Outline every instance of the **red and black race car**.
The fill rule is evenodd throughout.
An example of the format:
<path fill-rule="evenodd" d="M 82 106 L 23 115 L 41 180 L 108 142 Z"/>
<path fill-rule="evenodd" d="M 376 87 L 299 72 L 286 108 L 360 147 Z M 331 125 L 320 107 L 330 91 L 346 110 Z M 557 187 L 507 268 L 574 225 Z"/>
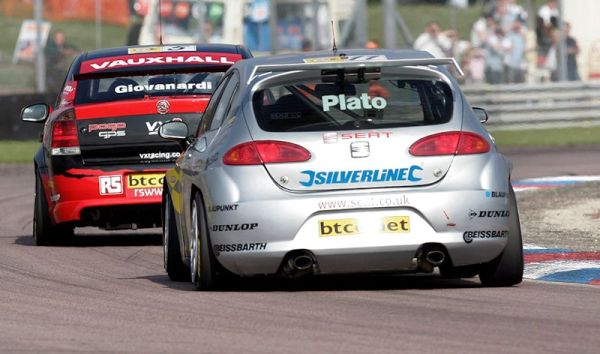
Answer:
<path fill-rule="evenodd" d="M 229 67 L 238 61 L 252 56 L 247 48 L 237 45 L 185 45 L 139 46 L 99 50 L 80 54 L 72 64 L 53 108 L 46 104 L 36 104 L 24 107 L 21 120 L 31 122 L 45 122 L 42 145 L 34 157 L 36 181 L 33 227 L 33 237 L 38 245 L 47 245 L 70 240 L 75 227 L 94 226 L 107 230 L 155 227 L 162 225 L 160 208 L 164 173 L 180 155 L 181 146 L 158 137 L 158 129 L 165 122 L 178 119 L 185 122 L 195 130 L 218 81 Z"/>

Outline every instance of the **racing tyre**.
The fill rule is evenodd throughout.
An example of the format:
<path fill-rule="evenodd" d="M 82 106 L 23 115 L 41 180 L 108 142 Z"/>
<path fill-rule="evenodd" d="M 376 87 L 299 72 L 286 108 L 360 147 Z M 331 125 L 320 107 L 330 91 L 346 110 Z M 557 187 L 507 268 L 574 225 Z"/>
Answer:
<path fill-rule="evenodd" d="M 520 283 L 522 280 L 524 267 L 522 241 L 518 211 L 515 194 L 511 186 L 509 194 L 509 200 L 510 224 L 507 244 L 503 252 L 495 259 L 488 263 L 483 265 L 479 275 L 482 285 L 490 287 L 507 286 L 511 286 Z"/>
<path fill-rule="evenodd" d="M 188 280 L 189 269 L 184 263 L 181 258 L 180 244 L 176 225 L 174 212 L 171 200 L 165 189 L 164 188 L 165 199 L 163 206 L 163 245 L 164 267 L 170 279 L 174 281 L 184 281 Z"/>
<path fill-rule="evenodd" d="M 209 290 L 214 288 L 216 280 L 216 270 L 217 266 L 215 257 L 212 251 L 209 239 L 208 230 L 204 205 L 201 197 L 198 192 L 192 202 L 191 219 L 191 231 L 192 230 L 190 250 L 191 255 L 190 260 L 191 279 L 197 290 Z"/>
<path fill-rule="evenodd" d="M 53 225 L 48 210 L 48 203 L 43 189 L 43 185 L 39 173 L 36 173 L 35 195 L 34 204 L 33 227 L 33 237 L 37 246 L 46 246 L 63 244 L 65 245 L 70 243 L 73 238 L 73 227 L 66 225 Z"/>

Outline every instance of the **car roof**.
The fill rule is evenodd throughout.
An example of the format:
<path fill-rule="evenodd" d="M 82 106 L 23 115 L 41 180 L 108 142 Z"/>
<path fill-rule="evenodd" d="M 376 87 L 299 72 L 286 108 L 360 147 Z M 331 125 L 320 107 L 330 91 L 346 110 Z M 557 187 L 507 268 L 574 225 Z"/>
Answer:
<path fill-rule="evenodd" d="M 256 57 L 244 62 L 248 65 L 266 65 L 303 63 L 305 59 L 331 57 L 343 55 L 350 56 L 360 55 L 358 56 L 372 57 L 382 55 L 386 56 L 389 59 L 417 59 L 434 58 L 429 52 L 407 49 L 400 49 L 396 50 L 390 49 L 348 49 L 346 50 L 338 50 L 334 52 L 330 50 L 293 53 L 274 55 L 270 56 Z"/>
<path fill-rule="evenodd" d="M 166 44 L 162 45 L 149 45 L 127 46 L 94 50 L 88 51 L 81 54 L 82 60 L 87 60 L 118 56 L 131 55 L 132 48 L 140 53 L 144 53 L 143 49 L 154 48 L 182 47 L 195 46 L 197 52 L 215 52 L 224 53 L 239 54 L 243 57 L 250 57 L 251 55 L 250 51 L 245 47 L 241 45 L 225 44 Z"/>
<path fill-rule="evenodd" d="M 398 63 L 403 60 L 414 65 L 440 65 L 453 64 L 461 71 L 454 59 L 450 58 L 439 59 L 432 56 L 429 52 L 409 49 L 348 49 L 346 50 L 338 50 L 335 52 L 331 50 L 282 54 L 270 56 L 256 57 L 237 62 L 233 67 L 238 69 L 241 73 L 242 79 L 246 82 L 251 81 L 255 76 L 257 72 L 257 68 L 266 67 L 278 71 L 307 70 L 307 67 L 312 66 L 316 69 L 324 68 L 335 64 L 337 58 L 348 58 L 344 63 L 349 64 L 356 62 L 366 63 L 371 62 L 376 63 L 388 62 L 391 64 Z M 278 66 L 282 66 L 280 70 L 276 70 Z M 270 70 L 262 70 L 266 72 Z M 445 69 L 442 70 L 446 73 Z"/>

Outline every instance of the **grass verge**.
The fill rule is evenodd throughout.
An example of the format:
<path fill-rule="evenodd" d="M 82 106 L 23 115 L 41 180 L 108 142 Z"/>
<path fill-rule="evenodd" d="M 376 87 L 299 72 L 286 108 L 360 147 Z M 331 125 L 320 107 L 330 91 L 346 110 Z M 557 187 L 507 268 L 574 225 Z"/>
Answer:
<path fill-rule="evenodd" d="M 593 127 L 556 128 L 548 129 L 536 129 L 512 131 L 511 130 L 501 131 L 493 131 L 491 132 L 495 139 L 496 143 L 499 147 L 565 147 L 577 145 L 600 145 L 600 125 Z"/>
<path fill-rule="evenodd" d="M 0 141 L 0 163 L 29 163 L 33 161 L 34 155 L 38 148 L 40 144 L 37 140 L 19 141 L 9 140 Z"/>

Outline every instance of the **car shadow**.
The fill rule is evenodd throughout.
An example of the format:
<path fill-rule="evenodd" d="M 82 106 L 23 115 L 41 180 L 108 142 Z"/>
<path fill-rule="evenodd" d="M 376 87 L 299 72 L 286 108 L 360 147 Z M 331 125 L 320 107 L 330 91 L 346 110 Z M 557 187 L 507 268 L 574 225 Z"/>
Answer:
<path fill-rule="evenodd" d="M 55 247 L 100 247 L 123 246 L 153 246 L 162 245 L 162 236 L 160 233 L 146 232 L 122 232 L 104 232 L 106 233 L 76 234 L 75 237 L 67 243 L 63 242 L 56 245 Z M 16 237 L 15 244 L 25 246 L 36 246 L 34 238 L 30 235 Z M 44 246 L 47 247 L 54 247 L 52 246 Z"/>
<path fill-rule="evenodd" d="M 317 276 L 298 279 L 291 279 L 274 277 L 231 278 L 210 292 L 293 292 L 316 291 L 349 291 L 416 290 L 478 288 L 482 286 L 477 278 L 453 279 L 445 279 L 436 274 L 421 274 L 417 275 L 355 275 Z M 154 275 L 136 278 L 137 279 L 145 279 L 175 290 L 186 291 L 195 291 L 194 287 L 189 281 L 179 282 L 170 280 L 168 276 L 164 275 Z"/>

